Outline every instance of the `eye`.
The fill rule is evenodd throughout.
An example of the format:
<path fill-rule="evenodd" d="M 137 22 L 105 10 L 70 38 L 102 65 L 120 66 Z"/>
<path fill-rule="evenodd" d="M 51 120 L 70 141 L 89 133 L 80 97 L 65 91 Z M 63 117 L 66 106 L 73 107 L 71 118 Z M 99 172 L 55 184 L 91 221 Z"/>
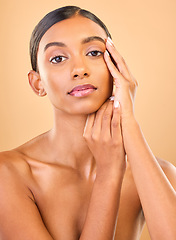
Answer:
<path fill-rule="evenodd" d="M 67 58 L 63 56 L 57 56 L 50 58 L 50 60 L 49 61 L 54 64 L 55 64 L 65 61 Z"/>
<path fill-rule="evenodd" d="M 96 50 L 90 52 L 86 55 L 90 56 L 97 57 L 103 54 L 103 52 Z"/>

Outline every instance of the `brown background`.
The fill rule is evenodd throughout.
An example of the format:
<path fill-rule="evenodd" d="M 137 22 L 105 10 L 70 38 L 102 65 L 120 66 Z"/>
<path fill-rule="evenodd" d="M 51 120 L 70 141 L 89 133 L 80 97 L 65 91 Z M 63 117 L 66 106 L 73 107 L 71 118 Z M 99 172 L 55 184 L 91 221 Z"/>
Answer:
<path fill-rule="evenodd" d="M 13 148 L 41 133 L 48 130 L 52 125 L 52 113 L 50 105 L 47 98 L 38 98 L 32 91 L 29 86 L 27 78 L 27 74 L 30 69 L 28 46 L 30 35 L 34 27 L 41 18 L 49 11 L 65 5 L 77 5 L 93 12 L 101 18 L 106 24 L 112 34 L 113 38 L 118 50 L 122 54 L 135 77 L 139 81 L 139 86 L 136 99 L 136 116 L 143 130 L 145 136 L 154 154 L 171 162 L 176 165 L 176 150 L 175 143 L 176 129 L 175 125 L 176 113 L 176 68 L 175 64 L 176 52 L 176 0 L 149 0 L 145 1 L 137 0 L 123 0 L 119 1 L 115 0 L 88 0 L 90 1 L 77 0 L 73 1 L 69 0 L 57 1 L 59 0 L 0 0 L 0 110 L 0 151 Z M 140 239 L 145 240 L 150 239 L 146 227 Z"/>

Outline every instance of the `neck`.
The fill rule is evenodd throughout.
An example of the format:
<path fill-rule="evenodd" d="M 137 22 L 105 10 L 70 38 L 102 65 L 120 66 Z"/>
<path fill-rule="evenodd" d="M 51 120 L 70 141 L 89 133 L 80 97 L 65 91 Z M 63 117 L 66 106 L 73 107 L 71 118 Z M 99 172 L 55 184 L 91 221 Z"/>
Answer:
<path fill-rule="evenodd" d="M 48 136 L 48 142 L 53 156 L 52 159 L 56 162 L 66 165 L 78 170 L 87 169 L 91 170 L 95 164 L 93 156 L 88 147 L 83 135 L 85 124 L 87 119 L 87 115 L 72 115 L 61 112 L 57 113 L 55 111 L 54 116 L 54 123 L 53 128 L 49 131 Z"/>

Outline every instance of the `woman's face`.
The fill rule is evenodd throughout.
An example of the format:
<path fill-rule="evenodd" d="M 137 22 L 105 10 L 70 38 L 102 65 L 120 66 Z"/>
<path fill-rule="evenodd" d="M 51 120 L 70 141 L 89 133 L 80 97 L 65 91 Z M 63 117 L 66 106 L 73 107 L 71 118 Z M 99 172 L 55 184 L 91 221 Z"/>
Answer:
<path fill-rule="evenodd" d="M 88 114 L 97 111 L 100 107 L 112 93 L 112 78 L 106 65 L 104 59 L 104 51 L 106 50 L 105 43 L 107 36 L 104 30 L 99 25 L 88 19 L 81 16 L 78 16 L 59 22 L 54 25 L 45 33 L 40 42 L 38 53 L 38 66 L 41 83 L 56 111 L 57 109 L 72 114 Z"/>

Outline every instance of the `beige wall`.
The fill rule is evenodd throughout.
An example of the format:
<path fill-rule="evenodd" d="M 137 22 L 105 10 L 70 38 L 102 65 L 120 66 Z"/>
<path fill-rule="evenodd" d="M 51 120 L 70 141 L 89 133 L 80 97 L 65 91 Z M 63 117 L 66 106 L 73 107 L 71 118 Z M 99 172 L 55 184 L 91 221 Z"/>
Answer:
<path fill-rule="evenodd" d="M 123 0 L 119 1 L 115 0 L 91 0 L 87 1 L 79 0 L 72 1 L 66 0 L 5 0 L 0 0 L 0 111 L 0 151 L 12 148 L 19 145 L 44 131 L 48 130 L 52 125 L 52 112 L 47 98 L 39 98 L 33 93 L 28 84 L 27 73 L 30 69 L 30 65 L 28 53 L 28 46 L 30 35 L 34 27 L 44 14 L 53 9 L 65 5 L 77 5 L 92 11 L 100 17 L 106 24 L 110 30 L 117 48 L 126 60 L 131 70 L 139 82 L 139 86 L 136 101 L 136 114 L 137 118 L 140 123 L 147 140 L 155 155 L 163 158 L 175 164 L 176 166 L 176 149 L 175 145 L 176 141 L 176 129 L 175 125 L 176 113 L 176 59 L 176 0 L 150 0 L 146 1 L 136 0 Z M 146 240 L 150 239 L 146 230 L 141 239 Z"/>

